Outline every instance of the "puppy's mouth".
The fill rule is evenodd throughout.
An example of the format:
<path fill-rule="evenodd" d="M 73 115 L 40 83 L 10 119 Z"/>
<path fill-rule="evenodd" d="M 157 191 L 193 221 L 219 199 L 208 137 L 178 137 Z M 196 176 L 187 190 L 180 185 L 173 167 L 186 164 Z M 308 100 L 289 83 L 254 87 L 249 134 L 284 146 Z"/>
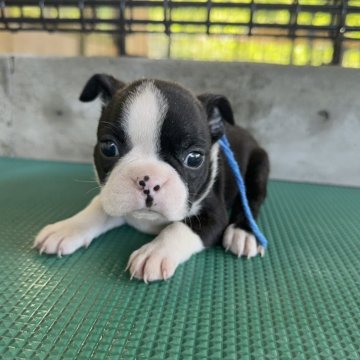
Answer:
<path fill-rule="evenodd" d="M 140 220 L 144 220 L 153 221 L 161 219 L 166 220 L 166 218 L 160 213 L 156 211 L 149 209 L 140 209 L 142 210 L 138 210 L 131 212 L 131 215 L 135 218 Z"/>

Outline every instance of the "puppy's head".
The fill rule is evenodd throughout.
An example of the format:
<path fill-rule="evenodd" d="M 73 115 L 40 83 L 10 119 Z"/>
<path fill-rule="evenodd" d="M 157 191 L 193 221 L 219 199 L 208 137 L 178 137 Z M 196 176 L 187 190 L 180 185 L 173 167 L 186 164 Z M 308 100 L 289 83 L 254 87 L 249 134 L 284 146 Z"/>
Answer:
<path fill-rule="evenodd" d="M 201 207 L 201 203 L 210 192 L 216 178 L 218 149 L 217 141 L 224 132 L 223 120 L 233 123 L 233 114 L 228 100 L 222 96 L 204 94 L 197 97 L 187 90 L 176 84 L 158 80 L 140 80 L 127 85 L 108 75 L 98 74 L 92 77 L 84 87 L 80 100 L 86 102 L 91 101 L 100 96 L 103 102 L 102 113 L 99 122 L 94 157 L 96 169 L 101 186 L 101 198 L 104 209 L 110 216 L 121 216 L 135 212 L 149 213 L 156 212 L 169 221 L 178 221 L 197 213 Z"/>

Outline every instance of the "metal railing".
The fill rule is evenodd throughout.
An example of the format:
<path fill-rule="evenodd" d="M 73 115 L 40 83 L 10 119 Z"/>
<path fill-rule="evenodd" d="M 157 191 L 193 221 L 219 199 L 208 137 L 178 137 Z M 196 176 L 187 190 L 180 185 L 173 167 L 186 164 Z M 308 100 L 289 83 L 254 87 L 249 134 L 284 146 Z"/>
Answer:
<path fill-rule="evenodd" d="M 126 36 L 140 33 L 165 34 L 170 38 L 177 34 L 217 36 L 225 35 L 236 37 L 275 37 L 291 39 L 326 39 L 333 42 L 332 64 L 341 64 L 344 42 L 360 49 L 360 0 L 280 0 L 271 2 L 266 0 L 200 1 L 181 1 L 101 0 L 66 0 L 62 1 L 48 0 L 0 0 L 0 31 L 18 32 L 23 31 L 106 33 L 116 34 L 120 40 L 121 53 L 126 55 Z"/>

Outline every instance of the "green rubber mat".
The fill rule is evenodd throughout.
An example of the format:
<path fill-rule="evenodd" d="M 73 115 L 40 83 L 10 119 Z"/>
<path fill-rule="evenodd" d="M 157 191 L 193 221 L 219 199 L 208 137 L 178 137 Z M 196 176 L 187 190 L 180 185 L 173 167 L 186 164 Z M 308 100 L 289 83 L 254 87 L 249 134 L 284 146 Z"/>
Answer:
<path fill-rule="evenodd" d="M 269 240 L 270 246 L 264 258 L 239 259 L 218 247 L 198 254 L 179 267 L 174 277 L 168 281 L 149 284 L 130 279 L 124 269 L 130 253 L 152 238 L 126 226 L 113 230 L 92 243 L 88 250 L 81 250 L 69 257 L 41 256 L 31 248 L 34 235 L 45 225 L 71 215 L 82 208 L 97 191 L 90 165 L 86 165 L 7 159 L 0 159 L 0 359 L 239 359 L 360 359 L 360 189 L 281 182 L 271 182 L 268 199 L 258 222 Z"/>

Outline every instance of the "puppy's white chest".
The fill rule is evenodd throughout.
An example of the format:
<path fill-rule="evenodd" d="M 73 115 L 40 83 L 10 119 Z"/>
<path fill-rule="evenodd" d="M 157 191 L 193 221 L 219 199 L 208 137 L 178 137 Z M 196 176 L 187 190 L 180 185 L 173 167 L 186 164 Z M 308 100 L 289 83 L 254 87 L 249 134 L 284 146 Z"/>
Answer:
<path fill-rule="evenodd" d="M 139 210 L 128 214 L 124 216 L 125 222 L 142 232 L 150 234 L 155 235 L 159 234 L 170 222 L 165 217 L 158 213 L 153 211 L 145 210 Z"/>

